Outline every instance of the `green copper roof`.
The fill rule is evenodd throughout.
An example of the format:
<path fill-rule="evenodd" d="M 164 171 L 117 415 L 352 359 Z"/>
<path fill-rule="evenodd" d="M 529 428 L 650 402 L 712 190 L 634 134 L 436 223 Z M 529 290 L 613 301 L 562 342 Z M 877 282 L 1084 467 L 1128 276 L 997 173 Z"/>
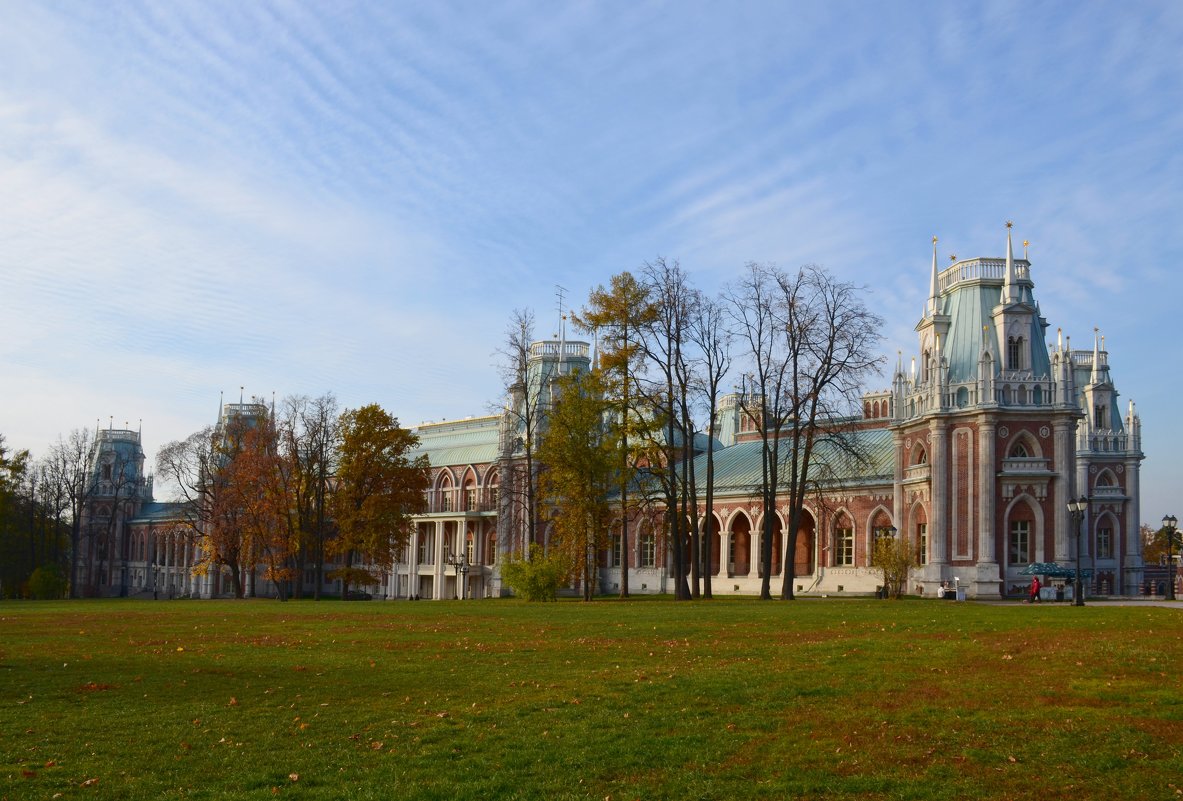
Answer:
<path fill-rule="evenodd" d="M 414 454 L 426 454 L 432 466 L 450 466 L 491 463 L 497 459 L 499 443 L 499 416 L 487 416 L 449 422 L 424 424 L 415 430 L 421 442 Z"/>
<path fill-rule="evenodd" d="M 962 265 L 960 263 L 942 273 L 942 282 L 947 285 L 940 298 L 940 313 L 951 318 L 950 329 L 942 345 L 942 354 L 949 363 L 949 383 L 957 383 L 977 380 L 978 366 L 984 343 L 983 327 L 990 326 L 990 336 L 994 335 L 993 311 L 1000 303 L 1003 283 L 1000 279 L 982 278 L 958 282 L 946 281 L 944 277 Z M 1051 377 L 1051 365 L 1038 310 L 1034 302 L 1029 281 L 1019 281 L 1020 302 L 1031 308 L 1030 323 L 1024 337 L 1030 345 L 1031 373 L 1035 379 Z M 994 370 L 996 376 L 1001 372 L 1003 356 L 995 343 L 992 349 L 995 361 Z"/>
<path fill-rule="evenodd" d="M 849 450 L 839 447 L 835 440 L 824 440 L 816 446 L 810 472 L 812 478 L 825 483 L 857 484 L 891 482 L 893 475 L 893 448 L 891 432 L 884 428 L 848 432 L 842 435 L 850 446 Z M 723 495 L 750 492 L 762 482 L 761 442 L 757 440 L 743 442 L 715 452 L 715 480 L 716 492 Z M 702 454 L 695 461 L 695 474 L 701 488 L 706 476 L 706 455 Z"/>

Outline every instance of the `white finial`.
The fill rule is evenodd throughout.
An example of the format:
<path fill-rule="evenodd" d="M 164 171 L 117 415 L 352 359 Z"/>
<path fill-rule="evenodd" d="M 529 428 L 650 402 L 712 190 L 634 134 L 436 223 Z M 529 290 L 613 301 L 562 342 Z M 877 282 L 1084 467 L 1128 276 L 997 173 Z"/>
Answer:
<path fill-rule="evenodd" d="M 1091 383 L 1099 383 L 1101 371 L 1100 362 L 1100 343 L 1099 328 L 1094 327 L 1094 348 L 1093 357 L 1092 374 L 1090 379 Z"/>
<path fill-rule="evenodd" d="M 926 316 L 930 318 L 936 314 L 938 297 L 937 293 L 938 279 L 937 248 L 938 236 L 932 236 L 933 252 L 930 282 L 930 290 Z"/>
<path fill-rule="evenodd" d="M 1057 330 L 1057 351 L 1063 351 L 1063 333 L 1062 328 L 1058 327 Z"/>
<path fill-rule="evenodd" d="M 916 359 L 914 355 L 911 359 L 910 374 L 910 378 L 914 383 L 916 374 Z"/>
<path fill-rule="evenodd" d="M 1011 231 L 1013 224 L 1009 219 L 1006 223 L 1007 233 L 1006 254 L 1004 284 L 1003 293 L 1003 301 L 1007 303 L 1016 302 L 1018 297 L 1013 255 L 1013 248 Z"/>

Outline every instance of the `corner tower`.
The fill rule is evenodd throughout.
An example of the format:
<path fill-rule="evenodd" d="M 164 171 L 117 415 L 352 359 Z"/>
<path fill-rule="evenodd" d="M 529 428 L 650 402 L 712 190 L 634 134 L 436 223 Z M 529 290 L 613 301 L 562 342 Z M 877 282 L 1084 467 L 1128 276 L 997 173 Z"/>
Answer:
<path fill-rule="evenodd" d="M 1035 298 L 1030 261 L 1015 257 L 1009 221 L 1006 227 L 1005 257 L 955 258 L 945 270 L 937 270 L 935 237 L 929 296 L 917 327 L 921 369 L 905 375 L 900 358 L 892 383 L 892 430 L 896 453 L 894 502 L 895 525 L 911 539 L 922 565 L 917 574 L 926 591 L 954 581 L 979 598 L 1013 594 L 1029 578 L 1021 572 L 1029 563 L 1074 560 L 1075 536 L 1067 510 L 1068 500 L 1092 491 L 1077 463 L 1078 453 L 1095 463 L 1094 448 L 1124 447 L 1108 474 L 1131 476 L 1121 485 L 1122 503 L 1136 507 L 1136 466 L 1141 457 L 1130 437 L 1118 438 L 1114 432 L 1121 424 L 1112 412 L 1116 398 L 1099 345 L 1086 355 L 1073 353 L 1060 342 L 1050 352 L 1044 340 L 1048 325 Z M 1121 517 L 1112 509 L 1108 530 L 1092 533 L 1083 552 L 1116 550 L 1129 558 L 1115 557 L 1110 591 L 1132 591 L 1137 533 L 1136 514 Z M 1085 409 L 1095 406 L 1107 433 L 1096 439 L 1082 439 L 1096 421 L 1086 419 Z"/>

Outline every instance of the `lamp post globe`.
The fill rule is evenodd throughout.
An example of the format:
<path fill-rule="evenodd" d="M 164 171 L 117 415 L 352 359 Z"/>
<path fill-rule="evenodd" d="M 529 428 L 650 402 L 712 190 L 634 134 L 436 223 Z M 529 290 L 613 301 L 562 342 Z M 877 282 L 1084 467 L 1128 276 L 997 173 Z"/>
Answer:
<path fill-rule="evenodd" d="M 1175 600 L 1176 596 L 1175 589 L 1175 584 L 1177 576 L 1177 568 L 1174 562 L 1173 545 L 1177 530 L 1177 518 L 1171 514 L 1163 517 L 1163 528 L 1166 535 L 1168 550 L 1167 560 L 1168 578 L 1165 595 L 1166 600 Z"/>
<path fill-rule="evenodd" d="M 1084 606 L 1083 598 L 1080 565 L 1081 551 L 1081 525 L 1088 506 L 1088 500 L 1083 496 L 1077 500 L 1068 502 L 1068 506 L 1076 536 L 1076 551 L 1073 602 L 1075 606 Z"/>

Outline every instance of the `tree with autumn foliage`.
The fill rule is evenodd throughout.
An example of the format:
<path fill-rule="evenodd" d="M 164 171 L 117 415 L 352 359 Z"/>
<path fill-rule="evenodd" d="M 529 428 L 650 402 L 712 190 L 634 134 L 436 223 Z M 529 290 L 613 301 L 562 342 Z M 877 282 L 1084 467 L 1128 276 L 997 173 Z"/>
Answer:
<path fill-rule="evenodd" d="M 637 411 L 636 375 L 641 370 L 644 353 L 642 343 L 645 332 L 656 318 L 657 310 L 652 300 L 650 288 L 627 271 L 612 276 L 609 288 L 599 287 L 591 293 L 587 307 L 573 318 L 577 328 L 603 338 L 596 346 L 602 380 L 606 383 L 613 413 L 617 419 L 615 430 L 619 438 L 618 492 L 620 515 L 621 556 L 620 597 L 625 598 L 629 596 L 629 521 L 632 510 L 629 501 L 629 486 L 636 471 L 636 460 L 630 448 L 630 432 L 648 425 L 651 417 L 648 413 Z"/>
<path fill-rule="evenodd" d="M 392 569 L 396 555 L 409 538 L 412 516 L 426 511 L 426 491 L 431 483 L 427 456 L 411 456 L 419 441 L 415 434 L 399 425 L 397 420 L 375 403 L 342 413 L 335 488 L 330 501 L 330 508 L 337 527 L 337 536 L 329 543 L 332 552 L 343 565 L 328 576 L 342 580 L 344 597 L 348 597 L 350 586 L 359 583 L 377 583 L 381 577 L 372 571 Z"/>
<path fill-rule="evenodd" d="M 218 500 L 227 518 L 232 516 L 237 527 L 236 544 L 241 550 L 243 565 L 249 569 L 252 580 L 248 589 L 254 595 L 253 577 L 255 565 L 262 564 L 265 568 L 264 576 L 275 584 L 281 600 L 286 600 L 288 582 L 293 578 L 292 557 L 299 547 L 298 531 L 291 520 L 286 464 L 279 452 L 276 431 L 267 419 L 245 430 L 220 472 L 219 479 L 224 482 Z"/>
<path fill-rule="evenodd" d="M 616 487 L 621 464 L 620 439 L 609 402 L 605 400 L 605 381 L 597 370 L 587 373 L 574 373 L 557 379 L 555 401 L 538 455 L 543 468 L 540 477 L 540 491 L 553 523 L 552 547 L 561 554 L 581 583 L 585 600 L 591 600 L 595 585 L 597 552 L 608 546 L 608 531 L 616 508 L 610 496 Z"/>
<path fill-rule="evenodd" d="M 205 427 L 185 439 L 167 444 L 157 455 L 157 473 L 176 488 L 184 513 L 183 527 L 198 544 L 201 551 L 193 571 L 205 575 L 211 570 L 224 570 L 229 577 L 235 597 L 242 598 L 253 588 L 254 568 L 261 558 L 275 558 L 275 575 L 282 575 L 280 566 L 291 550 L 286 521 L 287 499 L 279 489 L 282 485 L 275 449 L 274 431 L 269 414 L 229 416 L 222 425 Z M 243 581 L 246 574 L 250 585 Z"/>

